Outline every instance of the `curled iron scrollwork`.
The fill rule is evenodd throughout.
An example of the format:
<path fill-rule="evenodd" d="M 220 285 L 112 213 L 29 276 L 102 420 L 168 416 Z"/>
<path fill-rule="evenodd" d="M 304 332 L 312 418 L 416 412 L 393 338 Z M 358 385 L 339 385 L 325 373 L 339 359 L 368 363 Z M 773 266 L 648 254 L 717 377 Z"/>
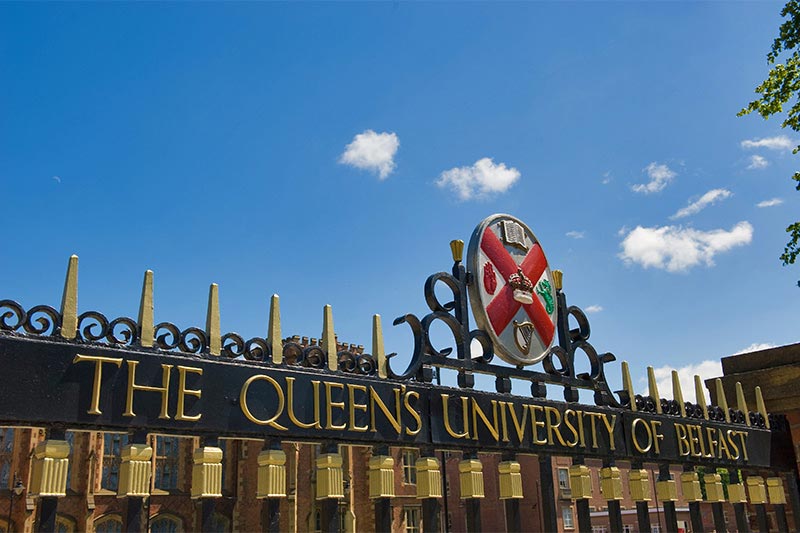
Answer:
<path fill-rule="evenodd" d="M 16 332 L 22 329 L 29 334 L 47 336 L 55 335 L 59 332 L 62 321 L 61 314 L 51 306 L 43 305 L 34 306 L 26 312 L 22 305 L 12 300 L 0 300 L 0 330 Z"/>
<path fill-rule="evenodd" d="M 120 317 L 110 321 L 101 313 L 94 311 L 87 311 L 78 316 L 77 336 L 79 340 L 90 342 L 104 341 L 110 344 L 129 346 L 138 341 L 139 337 L 138 327 L 135 321 L 126 317 Z"/>

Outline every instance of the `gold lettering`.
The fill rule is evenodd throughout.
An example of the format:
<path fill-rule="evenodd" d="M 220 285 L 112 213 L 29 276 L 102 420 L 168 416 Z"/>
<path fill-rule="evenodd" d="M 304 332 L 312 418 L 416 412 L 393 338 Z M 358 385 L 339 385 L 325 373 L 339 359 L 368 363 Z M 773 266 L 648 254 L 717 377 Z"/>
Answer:
<path fill-rule="evenodd" d="M 349 429 L 354 431 L 363 432 L 367 431 L 369 429 L 369 425 L 361 426 L 356 424 L 356 415 L 355 413 L 356 409 L 360 410 L 366 413 L 368 406 L 366 403 L 360 404 L 356 402 L 355 393 L 356 390 L 363 392 L 366 398 L 367 391 L 366 386 L 353 384 L 348 383 L 349 399 Z"/>
<path fill-rule="evenodd" d="M 203 368 L 181 366 L 177 366 L 179 373 L 179 382 L 177 406 L 177 411 L 175 416 L 175 420 L 182 421 L 196 421 L 203 417 L 201 413 L 189 416 L 185 414 L 185 395 L 191 395 L 200 398 L 202 393 L 201 389 L 186 389 L 186 376 L 187 372 L 202 376 L 203 372 Z"/>
<path fill-rule="evenodd" d="M 371 429 L 373 432 L 377 431 L 375 417 L 376 409 L 376 405 L 378 406 L 399 435 L 401 434 L 401 389 L 395 387 L 393 390 L 395 394 L 395 404 L 396 416 L 393 416 L 391 412 L 383 401 L 379 396 L 377 391 L 372 387 L 370 385 L 371 415 Z"/>
<path fill-rule="evenodd" d="M 136 416 L 133 410 L 134 391 L 161 392 L 161 411 L 159 415 L 159 419 L 169 419 L 168 410 L 170 373 L 172 365 L 162 364 L 162 387 L 139 385 L 135 383 L 136 368 L 140 361 L 128 360 L 128 380 L 126 406 L 126 410 L 122 415 L 132 417 Z"/>
<path fill-rule="evenodd" d="M 597 432 L 596 423 L 596 417 L 598 418 L 602 416 L 597 413 L 590 412 L 584 413 L 590 416 L 591 429 L 592 437 L 592 448 L 596 449 L 599 447 L 598 444 Z"/>
<path fill-rule="evenodd" d="M 586 444 L 585 443 L 585 435 L 584 428 L 583 411 L 576 411 L 578 421 L 578 425 L 580 436 L 580 446 L 585 448 Z"/>
<path fill-rule="evenodd" d="M 420 413 L 410 405 L 409 398 L 414 397 L 417 401 L 419 398 L 419 393 L 415 391 L 407 391 L 404 395 L 403 403 L 406 409 L 411 415 L 417 423 L 417 427 L 413 431 L 407 427 L 405 429 L 405 433 L 412 436 L 417 434 L 421 431 L 422 422 Z"/>
<path fill-rule="evenodd" d="M 102 414 L 99 408 L 99 404 L 101 391 L 102 371 L 102 367 L 103 363 L 109 363 L 114 364 L 119 368 L 123 362 L 123 358 L 115 358 L 77 354 L 73 360 L 73 364 L 84 362 L 95 362 L 94 380 L 93 383 L 90 409 L 86 413 L 96 415 Z"/>
<path fill-rule="evenodd" d="M 501 416 L 501 422 L 503 438 L 503 442 L 509 442 L 507 420 L 506 411 L 506 407 L 508 404 L 508 402 L 499 401 Z"/>
<path fill-rule="evenodd" d="M 722 453 L 724 452 L 727 459 L 731 460 L 731 456 L 729 448 L 725 435 L 721 429 L 717 429 L 718 435 L 718 443 L 719 449 L 718 454 L 718 458 L 722 458 Z"/>
<path fill-rule="evenodd" d="M 576 427 L 570 423 L 569 419 L 570 415 L 575 416 L 576 412 L 571 409 L 566 409 L 564 415 L 564 423 L 567 427 L 572 433 L 574 437 L 574 441 L 567 441 L 567 447 L 575 447 L 579 440 L 579 435 Z"/>
<path fill-rule="evenodd" d="M 531 412 L 532 429 L 532 433 L 533 443 L 538 445 L 547 444 L 547 439 L 539 439 L 539 433 L 538 428 L 545 428 L 545 421 L 537 421 L 536 414 L 537 410 L 544 412 L 544 407 L 537 405 L 528 405 Z"/>
<path fill-rule="evenodd" d="M 545 406 L 545 419 L 547 424 L 548 444 L 554 444 L 553 433 L 557 436 L 558 440 L 563 447 L 567 445 L 562 436 L 559 428 L 562 420 L 561 413 L 556 408 L 549 406 Z M 553 419 L 551 414 L 556 416 Z"/>
<path fill-rule="evenodd" d="M 738 431 L 739 437 L 740 435 L 741 447 L 744 458 L 745 461 L 749 461 L 746 443 L 746 438 L 749 434 L 745 431 Z"/>
<path fill-rule="evenodd" d="M 675 423 L 674 425 L 675 427 L 677 442 L 679 450 L 679 455 L 684 456 L 688 456 L 690 453 L 690 446 L 686 428 L 683 424 Z"/>
<path fill-rule="evenodd" d="M 686 429 L 689 440 L 689 444 L 690 454 L 694 457 L 700 457 L 701 455 L 699 448 L 699 446 L 695 446 L 699 444 L 699 439 L 695 435 L 695 430 L 699 429 L 698 427 L 690 424 L 686 425 Z"/>
<path fill-rule="evenodd" d="M 451 426 L 449 416 L 449 394 L 441 394 L 443 413 L 445 428 L 449 435 L 455 438 L 470 438 L 470 434 L 468 424 L 469 417 L 468 416 L 468 398 L 463 396 L 460 397 L 462 404 L 462 416 L 464 431 L 463 433 L 455 433 Z"/>
<path fill-rule="evenodd" d="M 325 429 L 331 430 L 340 430 L 345 429 L 347 425 L 344 423 L 340 425 L 339 424 L 335 425 L 332 423 L 333 419 L 333 408 L 335 407 L 344 410 L 345 405 L 344 402 L 333 402 L 332 389 L 335 388 L 344 391 L 344 385 L 340 383 L 330 382 L 324 381 L 326 397 L 326 414 L 327 416 Z"/>
<path fill-rule="evenodd" d="M 645 420 L 641 418 L 637 418 L 632 421 L 631 427 L 632 441 L 637 452 L 642 453 L 647 453 L 651 448 L 653 444 L 653 436 L 651 428 Z M 647 445 L 643 447 L 639 441 L 639 437 L 637 433 L 637 426 L 640 425 L 644 428 L 644 430 L 647 436 Z"/>
<path fill-rule="evenodd" d="M 614 429 L 616 422 L 616 414 L 612 415 L 611 422 L 609 423 L 607 414 L 603 414 L 602 419 L 607 430 L 609 435 L 610 450 L 614 451 L 615 449 Z"/>
<path fill-rule="evenodd" d="M 734 438 L 737 432 L 734 430 L 727 430 L 726 434 L 728 443 L 731 449 L 735 451 L 734 454 L 730 454 L 729 457 L 734 460 L 738 460 L 740 456 L 740 451 L 738 445 L 734 442 Z"/>
<path fill-rule="evenodd" d="M 256 374 L 246 380 L 241 390 L 239 401 L 241 410 L 248 420 L 259 425 L 266 425 L 282 431 L 287 431 L 287 428 L 278 423 L 277 420 L 283 412 L 285 404 L 285 397 L 282 389 L 278 383 L 270 376 L 260 374 Z M 263 380 L 268 382 L 273 387 L 276 392 L 278 400 L 278 405 L 274 414 L 271 418 L 264 420 L 256 418 L 252 413 L 249 408 L 247 400 L 247 394 L 252 383 Z"/>
<path fill-rule="evenodd" d="M 310 428 L 321 429 L 320 402 L 320 396 L 319 387 L 321 382 L 316 380 L 312 381 L 314 420 L 308 423 L 300 421 L 296 416 L 294 406 L 294 383 L 296 378 L 292 377 L 286 377 L 288 401 L 288 414 L 290 421 L 298 427 L 303 428 Z"/>
<path fill-rule="evenodd" d="M 718 442 L 715 437 L 716 429 L 711 427 L 705 427 L 706 433 L 709 450 L 707 457 L 712 458 L 716 456 L 715 448 Z"/>
<path fill-rule="evenodd" d="M 652 420 L 650 424 L 652 429 L 654 446 L 656 454 L 660 454 L 660 441 L 664 440 L 664 435 L 660 433 L 659 428 L 662 422 L 654 420 Z"/>
<path fill-rule="evenodd" d="M 518 437 L 518 442 L 521 443 L 523 442 L 525 430 L 527 425 L 527 421 L 528 411 L 527 406 L 523 405 L 522 414 L 522 420 L 520 424 L 513 404 L 509 402 L 507 404 L 516 433 Z"/>
<path fill-rule="evenodd" d="M 485 427 L 496 441 L 499 441 L 499 433 L 497 415 L 497 401 L 493 400 L 491 401 L 493 410 L 493 423 L 491 423 L 483 410 L 479 406 L 475 398 L 471 398 L 472 408 L 472 413 L 473 439 L 478 441 L 478 431 L 477 420 L 479 416 Z"/>

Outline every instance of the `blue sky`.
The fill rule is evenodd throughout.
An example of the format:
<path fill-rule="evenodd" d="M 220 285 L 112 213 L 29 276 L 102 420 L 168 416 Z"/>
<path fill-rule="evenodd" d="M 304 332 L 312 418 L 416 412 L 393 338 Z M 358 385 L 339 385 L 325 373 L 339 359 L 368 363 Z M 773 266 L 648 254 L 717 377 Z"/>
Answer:
<path fill-rule="evenodd" d="M 219 282 L 223 330 L 265 336 L 270 294 L 280 293 L 285 334 L 320 335 L 323 304 L 332 304 L 337 334 L 346 341 L 369 345 L 372 313 L 382 314 L 388 350 L 408 354 L 412 344 L 405 327 L 391 328 L 391 319 L 409 312 L 424 314 L 422 284 L 429 273 L 450 268 L 449 240 L 468 237 L 480 220 L 493 213 L 510 213 L 526 221 L 541 241 L 552 267 L 564 270 L 568 302 L 590 309 L 593 345 L 630 361 L 637 385 L 647 365 L 686 368 L 763 343 L 778 345 L 797 342 L 796 319 L 800 310 L 797 267 L 782 267 L 778 259 L 786 239 L 783 229 L 797 218 L 799 196 L 789 178 L 798 163 L 788 149 L 799 142 L 774 120 L 735 116 L 767 73 L 765 57 L 780 21 L 780 3 L 397 3 L 1 4 L 0 18 L 0 180 L 5 227 L 0 252 L 1 296 L 27 305 L 58 304 L 68 255 L 80 255 L 80 309 L 135 317 L 143 270 L 155 270 L 156 320 L 202 326 L 209 282 Z"/>

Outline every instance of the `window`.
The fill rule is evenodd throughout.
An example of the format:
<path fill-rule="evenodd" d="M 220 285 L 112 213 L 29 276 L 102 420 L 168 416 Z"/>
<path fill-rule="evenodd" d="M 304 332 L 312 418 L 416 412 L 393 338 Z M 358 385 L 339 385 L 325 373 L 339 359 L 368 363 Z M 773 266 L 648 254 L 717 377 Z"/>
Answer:
<path fill-rule="evenodd" d="M 403 451 L 402 459 L 403 461 L 403 482 L 406 484 L 416 484 L 417 476 L 416 467 L 416 463 L 418 456 L 417 450 L 407 449 Z"/>
<path fill-rule="evenodd" d="M 607 528 L 604 526 L 592 526 L 592 533 L 607 533 Z"/>
<path fill-rule="evenodd" d="M 179 533 L 182 531 L 180 519 L 171 515 L 157 515 L 151 522 L 150 529 L 150 533 Z"/>
<path fill-rule="evenodd" d="M 13 456 L 14 438 L 14 428 L 0 428 L 0 488 L 9 488 L 11 481 L 11 468 Z"/>
<path fill-rule="evenodd" d="M 218 512 L 213 514 L 210 533 L 227 533 L 231 531 L 231 526 L 230 528 L 231 521 L 224 515 Z"/>
<path fill-rule="evenodd" d="M 117 491 L 119 482 L 119 471 L 121 460 L 121 452 L 123 447 L 128 444 L 128 435 L 121 433 L 104 433 L 103 437 L 104 441 L 102 465 L 102 477 L 101 484 L 102 488 L 113 491 Z"/>
<path fill-rule="evenodd" d="M 628 524 L 624 524 L 623 527 L 623 533 L 633 533 L 633 526 Z"/>
<path fill-rule="evenodd" d="M 562 515 L 563 525 L 564 529 L 573 529 L 574 527 L 572 507 L 562 507 Z"/>
<path fill-rule="evenodd" d="M 655 525 L 651 526 L 651 533 L 660 533 L 660 526 L 658 525 Z"/>
<path fill-rule="evenodd" d="M 420 533 L 420 507 L 404 507 L 404 533 Z"/>
<path fill-rule="evenodd" d="M 558 485 L 560 489 L 570 489 L 569 471 L 568 468 L 558 468 Z"/>
<path fill-rule="evenodd" d="M 57 514 L 56 518 L 55 531 L 57 533 L 75 533 L 76 529 L 76 522 L 71 518 L 61 514 Z"/>
<path fill-rule="evenodd" d="M 69 446 L 69 451 L 67 471 L 66 480 L 66 489 L 71 489 L 71 482 L 72 468 L 75 461 L 74 451 L 75 447 L 74 442 L 75 433 L 71 431 L 66 431 L 65 436 L 65 440 Z M 74 532 L 74 524 L 72 530 Z"/>
<path fill-rule="evenodd" d="M 94 529 L 95 533 L 122 533 L 123 523 L 121 517 L 118 515 L 104 515 L 94 521 Z"/>
<path fill-rule="evenodd" d="M 179 450 L 180 440 L 178 437 L 156 436 L 156 470 L 154 484 L 155 488 L 163 490 L 172 490 L 177 489 L 178 483 L 179 455 Z"/>

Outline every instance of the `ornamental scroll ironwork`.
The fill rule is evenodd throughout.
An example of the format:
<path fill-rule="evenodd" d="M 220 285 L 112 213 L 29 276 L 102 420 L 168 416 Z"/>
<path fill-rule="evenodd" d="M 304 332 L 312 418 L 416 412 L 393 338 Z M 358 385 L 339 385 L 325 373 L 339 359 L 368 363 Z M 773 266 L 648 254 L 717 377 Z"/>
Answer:
<path fill-rule="evenodd" d="M 458 385 L 463 388 L 474 387 L 474 373 L 495 375 L 497 392 L 511 393 L 511 378 L 531 382 L 531 395 L 540 398 L 546 397 L 546 383 L 563 386 L 565 401 L 578 402 L 578 389 L 592 390 L 596 405 L 624 407 L 611 390 L 605 378 L 604 364 L 617 359 L 611 352 L 599 354 L 589 342 L 590 326 L 585 314 L 578 306 L 566 306 L 566 296 L 560 287 L 556 288 L 559 309 L 557 321 L 558 344 L 550 347 L 542 362 L 544 372 L 528 370 L 521 366 L 516 367 L 491 364 L 494 357 L 493 344 L 488 334 L 480 329 L 470 330 L 469 317 L 468 286 L 473 280 L 474 273 L 468 272 L 458 257 L 450 273 L 440 272 L 429 276 L 424 285 L 425 300 L 431 311 L 421 319 L 412 313 L 396 318 L 393 325 L 408 324 L 414 338 L 414 350 L 407 368 L 402 373 L 392 368 L 392 358 L 397 354 L 388 354 L 387 373 L 392 379 L 414 379 L 425 382 L 432 382 L 433 368 L 446 368 L 458 371 Z M 430 328 L 437 321 L 444 323 L 453 335 L 455 352 L 453 357 L 453 347 L 437 349 L 431 341 Z M 589 361 L 590 372 L 576 374 L 575 357 L 577 352 L 582 352 Z M 452 293 L 452 301 L 442 304 L 435 293 L 436 283 L 443 283 Z M 482 352 L 475 357 L 471 351 L 472 341 L 478 341 Z M 577 322 L 578 328 L 570 329 L 570 316 Z"/>

